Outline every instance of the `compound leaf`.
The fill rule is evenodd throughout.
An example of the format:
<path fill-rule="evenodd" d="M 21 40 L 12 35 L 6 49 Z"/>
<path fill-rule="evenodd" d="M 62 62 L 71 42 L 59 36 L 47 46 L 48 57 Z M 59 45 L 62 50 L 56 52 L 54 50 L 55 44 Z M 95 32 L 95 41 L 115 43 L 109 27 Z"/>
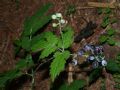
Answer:
<path fill-rule="evenodd" d="M 62 70 L 64 70 L 65 65 L 66 61 L 69 57 L 70 56 L 70 52 L 69 51 L 66 51 L 62 52 L 56 52 L 54 55 L 54 59 L 50 66 L 50 73 L 52 81 L 54 81 L 54 79 L 57 78 L 55 77 L 59 75 Z"/>

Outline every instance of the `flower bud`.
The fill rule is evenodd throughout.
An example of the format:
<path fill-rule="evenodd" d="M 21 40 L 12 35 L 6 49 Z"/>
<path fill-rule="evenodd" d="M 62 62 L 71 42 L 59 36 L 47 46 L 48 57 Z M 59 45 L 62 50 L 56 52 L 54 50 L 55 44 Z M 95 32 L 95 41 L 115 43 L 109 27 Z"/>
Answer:
<path fill-rule="evenodd" d="M 52 24 L 53 27 L 57 27 L 57 24 L 55 23 Z"/>
<path fill-rule="evenodd" d="M 61 24 L 65 24 L 67 22 L 63 19 L 61 19 L 60 22 Z"/>
<path fill-rule="evenodd" d="M 62 14 L 60 13 L 56 13 L 56 17 L 61 18 L 62 18 Z"/>
<path fill-rule="evenodd" d="M 52 19 L 54 20 L 58 17 L 56 15 L 52 15 Z"/>

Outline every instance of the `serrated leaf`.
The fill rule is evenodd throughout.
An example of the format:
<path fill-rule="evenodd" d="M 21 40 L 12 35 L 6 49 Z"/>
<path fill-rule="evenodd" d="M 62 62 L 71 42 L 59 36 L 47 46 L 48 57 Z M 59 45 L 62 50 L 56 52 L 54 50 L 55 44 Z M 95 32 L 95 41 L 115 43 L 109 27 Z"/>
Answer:
<path fill-rule="evenodd" d="M 101 68 L 97 68 L 95 69 L 90 73 L 89 77 L 89 81 L 90 83 L 94 81 L 101 75 L 102 71 L 102 69 Z"/>
<path fill-rule="evenodd" d="M 40 57 L 41 58 L 45 58 L 46 57 L 57 49 L 56 44 L 58 43 L 58 39 L 56 35 L 55 35 L 51 32 L 45 32 L 33 38 L 31 42 L 31 48 L 32 52 L 41 51 L 42 50 Z"/>
<path fill-rule="evenodd" d="M 62 47 L 66 48 L 70 47 L 70 46 L 73 42 L 73 37 L 74 33 L 71 27 L 67 26 L 68 27 L 65 27 L 63 34 L 63 42 L 62 39 L 59 39 L 58 47 L 62 48 Z"/>
<path fill-rule="evenodd" d="M 62 85 L 59 89 L 60 90 L 79 90 L 79 89 L 84 87 L 86 85 L 86 81 L 84 80 L 76 80 L 69 85 L 66 83 Z"/>
<path fill-rule="evenodd" d="M 66 51 L 62 52 L 56 52 L 54 55 L 54 59 L 50 66 L 50 74 L 52 81 L 54 81 L 56 77 L 60 74 L 60 72 L 64 70 L 65 65 L 66 61 L 69 57 L 70 56 L 70 52 L 69 51 Z"/>
<path fill-rule="evenodd" d="M 105 43 L 107 41 L 108 37 L 105 35 L 101 35 L 99 38 L 100 43 Z"/>
<path fill-rule="evenodd" d="M 42 50 L 47 43 L 44 39 L 39 39 L 41 40 L 34 42 L 36 43 L 32 43 L 31 48 L 32 52 L 36 52 Z"/>
<path fill-rule="evenodd" d="M 41 7 L 43 8 L 41 8 L 32 16 L 27 18 L 24 23 L 24 30 L 22 34 L 22 36 L 24 36 L 33 35 L 36 31 L 37 33 L 37 30 L 41 28 L 51 20 L 51 15 L 45 16 L 45 14 L 52 5 L 53 4 L 48 3 L 45 5 Z"/>
<path fill-rule="evenodd" d="M 44 58 L 48 56 L 57 49 L 56 44 L 58 43 L 58 39 L 56 35 L 55 35 L 51 32 L 45 32 L 40 35 L 33 38 L 31 42 L 32 43 L 31 48 L 32 51 L 34 52 L 42 50 L 41 54 L 39 58 Z"/>
<path fill-rule="evenodd" d="M 112 73 L 120 73 L 120 67 L 115 61 L 111 60 L 109 60 L 107 65 L 106 68 L 106 69 Z"/>
<path fill-rule="evenodd" d="M 41 54 L 39 58 L 42 59 L 48 56 L 52 53 L 56 51 L 55 50 L 58 48 L 55 46 L 55 43 L 52 44 L 52 43 L 48 45 L 47 45 L 45 49 L 41 52 Z"/>
<path fill-rule="evenodd" d="M 19 70 L 23 69 L 28 68 L 34 65 L 34 63 L 32 59 L 32 57 L 33 56 L 29 55 L 25 58 L 27 59 L 23 59 L 19 60 L 17 64 L 16 65 L 16 69 L 21 69 Z"/>
<path fill-rule="evenodd" d="M 53 32 L 48 32 L 45 34 L 45 38 L 47 42 L 46 41 L 46 45 L 44 45 L 44 47 L 39 58 L 44 58 L 48 56 L 58 48 L 56 46 L 58 42 L 58 38 L 56 37 L 57 36 L 52 33 Z"/>

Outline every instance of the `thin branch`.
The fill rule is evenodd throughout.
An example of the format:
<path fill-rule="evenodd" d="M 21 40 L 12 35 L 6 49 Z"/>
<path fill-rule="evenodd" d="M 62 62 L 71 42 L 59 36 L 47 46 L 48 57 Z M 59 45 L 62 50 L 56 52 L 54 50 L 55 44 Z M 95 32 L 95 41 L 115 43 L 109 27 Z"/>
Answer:
<path fill-rule="evenodd" d="M 53 58 L 53 57 L 49 59 L 44 61 L 44 62 L 38 65 L 38 66 L 34 71 L 34 73 L 43 65 L 48 62 L 52 60 Z"/>
<path fill-rule="evenodd" d="M 107 8 L 105 7 L 113 8 L 120 7 L 120 3 L 106 3 L 94 2 L 88 2 L 88 6 L 94 7 L 98 7 Z"/>

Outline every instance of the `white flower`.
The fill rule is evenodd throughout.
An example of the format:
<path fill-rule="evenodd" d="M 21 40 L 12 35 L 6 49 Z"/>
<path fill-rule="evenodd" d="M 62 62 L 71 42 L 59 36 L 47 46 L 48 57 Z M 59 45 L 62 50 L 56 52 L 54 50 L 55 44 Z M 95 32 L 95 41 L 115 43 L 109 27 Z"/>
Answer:
<path fill-rule="evenodd" d="M 62 24 L 63 24 L 67 22 L 63 19 L 61 19 L 60 22 Z"/>
<path fill-rule="evenodd" d="M 60 13 L 56 13 L 56 17 L 61 18 L 62 18 L 62 14 Z"/>
<path fill-rule="evenodd" d="M 58 17 L 56 15 L 52 15 L 52 19 L 56 19 Z"/>
<path fill-rule="evenodd" d="M 57 27 L 58 24 L 54 23 L 52 25 L 53 27 Z"/>
<path fill-rule="evenodd" d="M 102 60 L 102 66 L 106 66 L 107 65 L 107 61 L 106 60 Z"/>

